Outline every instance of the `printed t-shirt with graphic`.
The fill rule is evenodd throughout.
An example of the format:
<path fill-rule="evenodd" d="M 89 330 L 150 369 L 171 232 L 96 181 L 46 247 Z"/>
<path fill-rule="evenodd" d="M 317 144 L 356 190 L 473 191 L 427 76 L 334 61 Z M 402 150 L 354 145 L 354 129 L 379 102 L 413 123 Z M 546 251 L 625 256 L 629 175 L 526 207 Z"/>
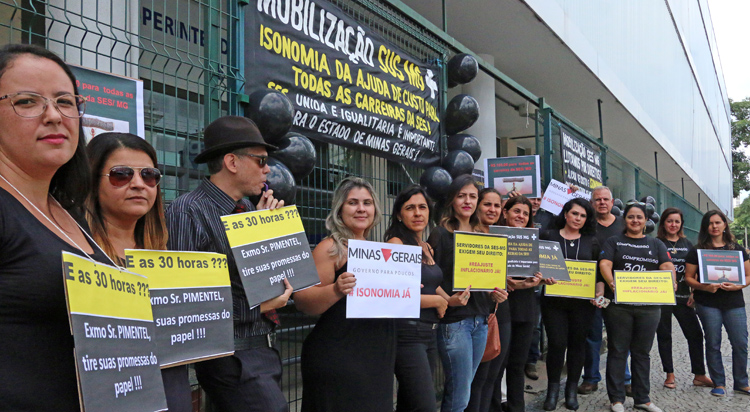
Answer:
<path fill-rule="evenodd" d="M 678 285 L 677 291 L 675 293 L 676 303 L 686 305 L 690 295 L 690 288 L 685 281 L 685 260 L 689 250 L 693 247 L 692 243 L 687 239 L 683 237 L 676 242 L 672 242 L 666 239 L 660 239 L 666 246 L 672 261 L 675 266 L 676 278 Z"/>
<path fill-rule="evenodd" d="M 672 262 L 666 247 L 661 241 L 654 238 L 646 236 L 639 238 L 631 238 L 623 234 L 611 237 L 603 244 L 601 255 L 601 259 L 609 260 L 613 262 L 613 277 L 615 271 L 653 271 L 658 270 L 661 264 L 667 262 Z M 608 284 L 605 288 L 605 298 L 614 299 L 614 293 Z"/>

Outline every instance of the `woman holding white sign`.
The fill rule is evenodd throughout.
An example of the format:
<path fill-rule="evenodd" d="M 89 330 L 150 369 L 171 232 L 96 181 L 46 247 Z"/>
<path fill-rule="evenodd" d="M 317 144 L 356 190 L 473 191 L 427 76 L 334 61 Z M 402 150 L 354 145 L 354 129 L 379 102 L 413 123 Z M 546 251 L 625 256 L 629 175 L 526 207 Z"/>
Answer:
<path fill-rule="evenodd" d="M 92 172 L 92 193 L 87 202 L 87 220 L 91 228 L 92 235 L 108 256 L 120 265 L 124 265 L 125 249 L 167 250 L 167 237 L 161 193 L 158 187 L 162 173 L 156 168 L 157 156 L 153 147 L 143 139 L 130 133 L 103 133 L 94 137 L 86 147 Z M 161 370 L 169 411 L 190 411 L 192 402 L 187 366 L 182 365 Z"/>
<path fill-rule="evenodd" d="M 422 248 L 421 282 L 423 286 L 421 290 L 420 318 L 418 320 L 400 319 L 396 320 L 397 338 L 397 350 L 395 372 L 398 382 L 397 411 L 434 412 L 436 401 L 433 380 L 437 352 L 436 335 L 437 325 L 447 309 L 449 297 L 440 286 L 443 280 L 442 270 L 437 266 L 432 248 L 422 240 L 424 230 L 428 225 L 433 208 L 425 189 L 418 185 L 412 185 L 401 191 L 395 199 L 389 225 L 384 236 L 386 242 L 391 243 L 418 246 Z"/>
<path fill-rule="evenodd" d="M 441 408 L 441 412 L 463 412 L 469 403 L 472 380 L 479 365 L 485 349 L 487 336 L 487 318 L 489 314 L 489 305 L 484 293 L 470 293 L 470 286 L 463 291 L 455 293 L 450 297 L 449 307 L 438 328 L 438 348 L 445 374 L 444 392 Z M 449 292 L 453 291 L 454 256 L 454 231 L 474 232 L 477 222 L 474 212 L 477 206 L 478 188 L 472 176 L 462 175 L 455 178 L 446 193 L 443 214 L 438 227 L 431 232 L 428 242 L 435 252 L 436 261 L 443 273 L 442 290 Z"/>
<path fill-rule="evenodd" d="M 297 308 L 308 314 L 321 315 L 313 330 L 307 337 L 303 345 L 301 357 L 303 387 L 302 412 L 393 411 L 393 377 L 396 353 L 396 338 L 395 323 L 393 319 L 346 319 L 346 297 L 356 285 L 355 275 L 347 271 L 347 247 L 349 239 L 366 240 L 370 232 L 381 220 L 380 204 L 371 184 L 363 179 L 350 176 L 341 182 L 334 193 L 331 211 L 326 219 L 326 227 L 332 234 L 319 243 L 312 253 L 320 279 L 320 284 L 295 293 L 293 297 Z"/>
<path fill-rule="evenodd" d="M 696 310 L 704 330 L 707 362 L 710 376 L 715 386 L 711 391 L 712 395 L 722 397 L 726 395 L 724 370 L 721 352 L 722 324 L 726 330 L 732 349 L 732 367 L 735 394 L 750 395 L 747 370 L 748 356 L 748 332 L 744 298 L 742 290 L 750 283 L 750 264 L 746 250 L 736 242 L 729 228 L 726 216 L 718 210 L 710 210 L 703 216 L 696 246 L 689 251 L 686 258 L 685 279 L 689 286 L 693 288 Z M 697 249 L 710 250 L 732 250 L 741 251 L 744 264 L 745 280 L 744 285 L 726 282 L 720 283 L 702 283 L 698 280 L 699 262 Z"/>
<path fill-rule="evenodd" d="M 657 238 L 663 242 L 667 248 L 676 270 L 676 276 L 678 287 L 675 293 L 676 305 L 665 305 L 661 307 L 661 318 L 657 331 L 658 348 L 664 371 L 667 375 L 663 386 L 670 389 L 676 389 L 672 351 L 672 314 L 677 319 L 683 333 L 687 340 L 692 371 L 694 375 L 693 386 L 700 386 L 713 387 L 713 383 L 710 378 L 706 376 L 703 345 L 703 331 L 694 307 L 693 295 L 688 284 L 685 280 L 685 259 L 693 244 L 684 236 L 683 229 L 684 220 L 682 210 L 670 206 L 662 212 L 657 232 Z"/>
<path fill-rule="evenodd" d="M 631 354 L 631 362 L 633 397 L 636 408 L 650 412 L 661 412 L 661 409 L 650 401 L 650 353 L 661 314 L 659 305 L 639 305 L 619 304 L 613 302 L 604 310 L 603 314 L 608 333 L 608 347 L 606 377 L 608 395 L 613 412 L 624 412 L 625 390 L 625 370 L 628 352 Z M 610 237 L 602 246 L 601 258 L 599 265 L 602 277 L 609 287 L 605 288 L 605 298 L 614 299 L 615 284 L 614 271 L 646 271 L 667 270 L 671 272 L 674 282 L 674 266 L 663 243 L 655 238 L 645 236 L 644 231 L 647 218 L 645 202 L 628 202 L 623 211 L 626 226 L 623 234 Z"/>
<path fill-rule="evenodd" d="M 564 394 L 566 409 L 577 410 L 579 406 L 577 399 L 577 387 L 584 363 L 585 357 L 587 329 L 577 326 L 591 324 L 596 309 L 592 301 L 565 297 L 549 296 L 545 294 L 541 300 L 542 317 L 549 341 L 548 345 L 547 368 L 548 383 L 547 396 L 543 406 L 544 410 L 550 411 L 556 409 L 559 395 L 560 382 L 563 365 L 567 363 L 567 376 Z M 596 261 L 600 253 L 600 247 L 595 236 L 596 224 L 595 212 L 590 202 L 579 198 L 575 198 L 565 203 L 561 212 L 553 223 L 553 228 L 540 234 L 540 239 L 558 242 L 566 260 Z M 604 283 L 596 279 L 597 297 L 604 294 Z"/>
<path fill-rule="evenodd" d="M 85 109 L 85 99 L 78 94 L 75 77 L 63 60 L 48 50 L 33 45 L 5 45 L 0 50 L 0 275 L 0 409 L 17 411 L 80 411 L 73 338 L 66 305 L 61 252 L 67 252 L 105 262 L 107 258 L 96 246 L 77 222 L 83 218 L 83 206 L 90 187 L 90 177 L 80 119 Z"/>

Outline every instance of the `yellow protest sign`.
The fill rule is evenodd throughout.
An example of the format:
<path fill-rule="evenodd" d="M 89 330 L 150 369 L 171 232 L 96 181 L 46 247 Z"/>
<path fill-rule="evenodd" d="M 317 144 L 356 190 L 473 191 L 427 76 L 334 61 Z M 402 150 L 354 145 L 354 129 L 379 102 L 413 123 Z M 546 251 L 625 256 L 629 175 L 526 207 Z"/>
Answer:
<path fill-rule="evenodd" d="M 92 261 L 71 253 L 63 252 L 63 267 L 69 311 L 73 314 L 86 314 L 127 319 L 153 321 L 149 295 L 149 283 L 146 277 Z"/>
<path fill-rule="evenodd" d="M 302 221 L 296 206 L 292 205 L 278 209 L 270 210 L 263 210 L 238 214 L 234 214 L 221 217 L 229 243 L 233 247 L 286 236 L 296 233 L 304 232 Z M 251 228 L 256 230 L 246 230 Z"/>
<path fill-rule="evenodd" d="M 671 271 L 644 271 L 640 272 L 622 271 L 614 271 L 615 285 L 615 303 L 658 305 L 675 305 L 674 285 Z"/>
<path fill-rule="evenodd" d="M 206 252 L 185 252 L 173 251 L 139 250 L 125 250 L 125 266 L 130 270 L 148 276 L 151 289 L 199 287 L 216 287 L 229 286 L 230 284 L 226 255 L 222 254 Z"/>
<path fill-rule="evenodd" d="M 597 262 L 593 261 L 587 261 L 565 260 L 565 262 L 571 281 L 558 281 L 555 285 L 545 285 L 545 296 L 553 296 L 586 299 L 595 299 L 595 287 Z"/>
<path fill-rule="evenodd" d="M 497 288 L 506 289 L 507 263 L 507 238 L 502 236 L 480 233 L 460 232 L 455 232 L 454 287 L 454 291 L 462 290 L 471 285 L 471 290 L 482 291 L 491 291 Z"/>

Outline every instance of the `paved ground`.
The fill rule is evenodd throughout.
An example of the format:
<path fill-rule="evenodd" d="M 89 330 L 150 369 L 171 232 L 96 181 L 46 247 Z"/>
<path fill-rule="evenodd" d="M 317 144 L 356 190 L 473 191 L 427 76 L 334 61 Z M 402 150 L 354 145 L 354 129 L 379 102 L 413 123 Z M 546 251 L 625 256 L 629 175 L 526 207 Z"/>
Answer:
<path fill-rule="evenodd" d="M 723 398 L 712 397 L 709 393 L 710 388 L 700 388 L 692 386 L 692 377 L 686 341 L 677 322 L 673 318 L 673 352 L 677 389 L 669 389 L 662 387 L 666 375 L 662 371 L 661 363 L 655 340 L 651 354 L 651 400 L 666 412 L 694 412 L 699 411 L 722 412 L 731 412 L 750 411 L 750 397 L 742 395 L 736 395 L 729 389 L 727 397 Z M 530 387 L 526 396 L 527 402 L 527 411 L 542 411 L 542 405 L 546 396 L 546 386 L 544 365 L 541 361 L 538 365 L 541 379 L 537 381 L 526 380 Z M 606 385 L 600 382 L 598 391 L 589 395 L 579 395 L 580 411 L 609 411 L 609 403 L 606 393 Z M 734 387 L 731 375 L 731 347 L 724 333 L 722 348 L 725 371 L 727 375 L 727 388 Z M 632 398 L 628 398 L 625 404 L 625 411 L 635 411 Z M 563 404 L 564 397 L 561 393 L 557 411 L 567 411 Z M 745 301 L 750 307 L 750 287 L 745 292 Z M 601 364 L 603 377 L 606 364 L 606 353 L 602 358 Z"/>

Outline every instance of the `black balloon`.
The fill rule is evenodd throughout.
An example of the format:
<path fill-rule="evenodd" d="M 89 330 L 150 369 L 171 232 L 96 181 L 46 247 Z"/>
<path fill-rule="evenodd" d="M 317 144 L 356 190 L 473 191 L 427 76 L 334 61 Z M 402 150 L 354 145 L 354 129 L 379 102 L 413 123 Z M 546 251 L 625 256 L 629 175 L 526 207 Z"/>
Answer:
<path fill-rule="evenodd" d="M 478 72 L 478 62 L 473 56 L 465 53 L 454 55 L 449 61 L 447 67 L 449 86 L 452 87 L 458 84 L 464 84 L 473 80 L 476 76 Z"/>
<path fill-rule="evenodd" d="M 270 155 L 285 164 L 297 180 L 300 179 L 311 173 L 315 166 L 316 154 L 315 146 L 308 138 L 298 133 L 290 132 L 276 142 L 279 149 L 271 152 Z"/>
<path fill-rule="evenodd" d="M 647 217 L 652 215 L 655 213 L 655 209 L 654 205 L 650 203 L 646 203 L 645 210 L 646 208 L 646 215 Z"/>
<path fill-rule="evenodd" d="M 649 234 L 655 230 L 656 224 L 651 220 L 647 220 L 646 222 L 645 229 L 645 233 L 648 234 Z"/>
<path fill-rule="evenodd" d="M 446 125 L 446 132 L 450 135 L 460 132 L 469 128 L 475 123 L 479 116 L 479 106 L 477 101 L 471 96 L 465 94 L 461 94 L 454 97 L 448 104 L 445 113 L 444 121 Z"/>
<path fill-rule="evenodd" d="M 640 201 L 648 204 L 655 205 L 656 201 L 654 197 L 650 196 L 644 196 L 646 197 L 642 197 Z"/>
<path fill-rule="evenodd" d="M 649 218 L 649 220 L 653 221 L 656 224 L 658 224 L 660 219 L 660 215 L 658 213 L 654 212 Z"/>
<path fill-rule="evenodd" d="M 442 198 L 452 182 L 452 178 L 449 172 L 442 168 L 441 167 L 433 166 L 424 171 L 420 178 L 420 185 L 426 188 L 428 194 L 434 201 Z"/>
<path fill-rule="evenodd" d="M 624 207 L 624 205 L 621 199 L 615 199 L 614 202 L 614 206 L 618 207 L 619 209 L 623 209 Z"/>
<path fill-rule="evenodd" d="M 273 144 L 290 130 L 294 114 L 294 109 L 292 103 L 283 93 L 268 89 L 264 89 L 256 91 L 249 95 L 249 103 L 244 114 L 256 123 L 266 142 Z"/>
<path fill-rule="evenodd" d="M 479 140 L 474 136 L 467 134 L 458 134 L 447 137 L 447 147 L 449 151 L 458 150 L 463 150 L 470 154 L 474 161 L 477 162 L 481 156 L 481 146 Z"/>
<path fill-rule="evenodd" d="M 449 172 L 452 177 L 455 178 L 463 174 L 471 174 L 475 163 L 471 155 L 465 151 L 461 150 L 453 150 L 446 155 L 442 162 L 442 167 Z"/>
<path fill-rule="evenodd" d="M 612 207 L 611 212 L 614 216 L 621 216 L 622 212 L 622 210 L 616 205 Z"/>
<path fill-rule="evenodd" d="M 270 171 L 266 176 L 269 189 L 273 189 L 273 196 L 280 200 L 284 200 L 286 205 L 293 204 L 296 194 L 296 187 L 294 177 L 288 167 L 279 161 L 273 158 L 268 158 L 268 164 Z"/>

